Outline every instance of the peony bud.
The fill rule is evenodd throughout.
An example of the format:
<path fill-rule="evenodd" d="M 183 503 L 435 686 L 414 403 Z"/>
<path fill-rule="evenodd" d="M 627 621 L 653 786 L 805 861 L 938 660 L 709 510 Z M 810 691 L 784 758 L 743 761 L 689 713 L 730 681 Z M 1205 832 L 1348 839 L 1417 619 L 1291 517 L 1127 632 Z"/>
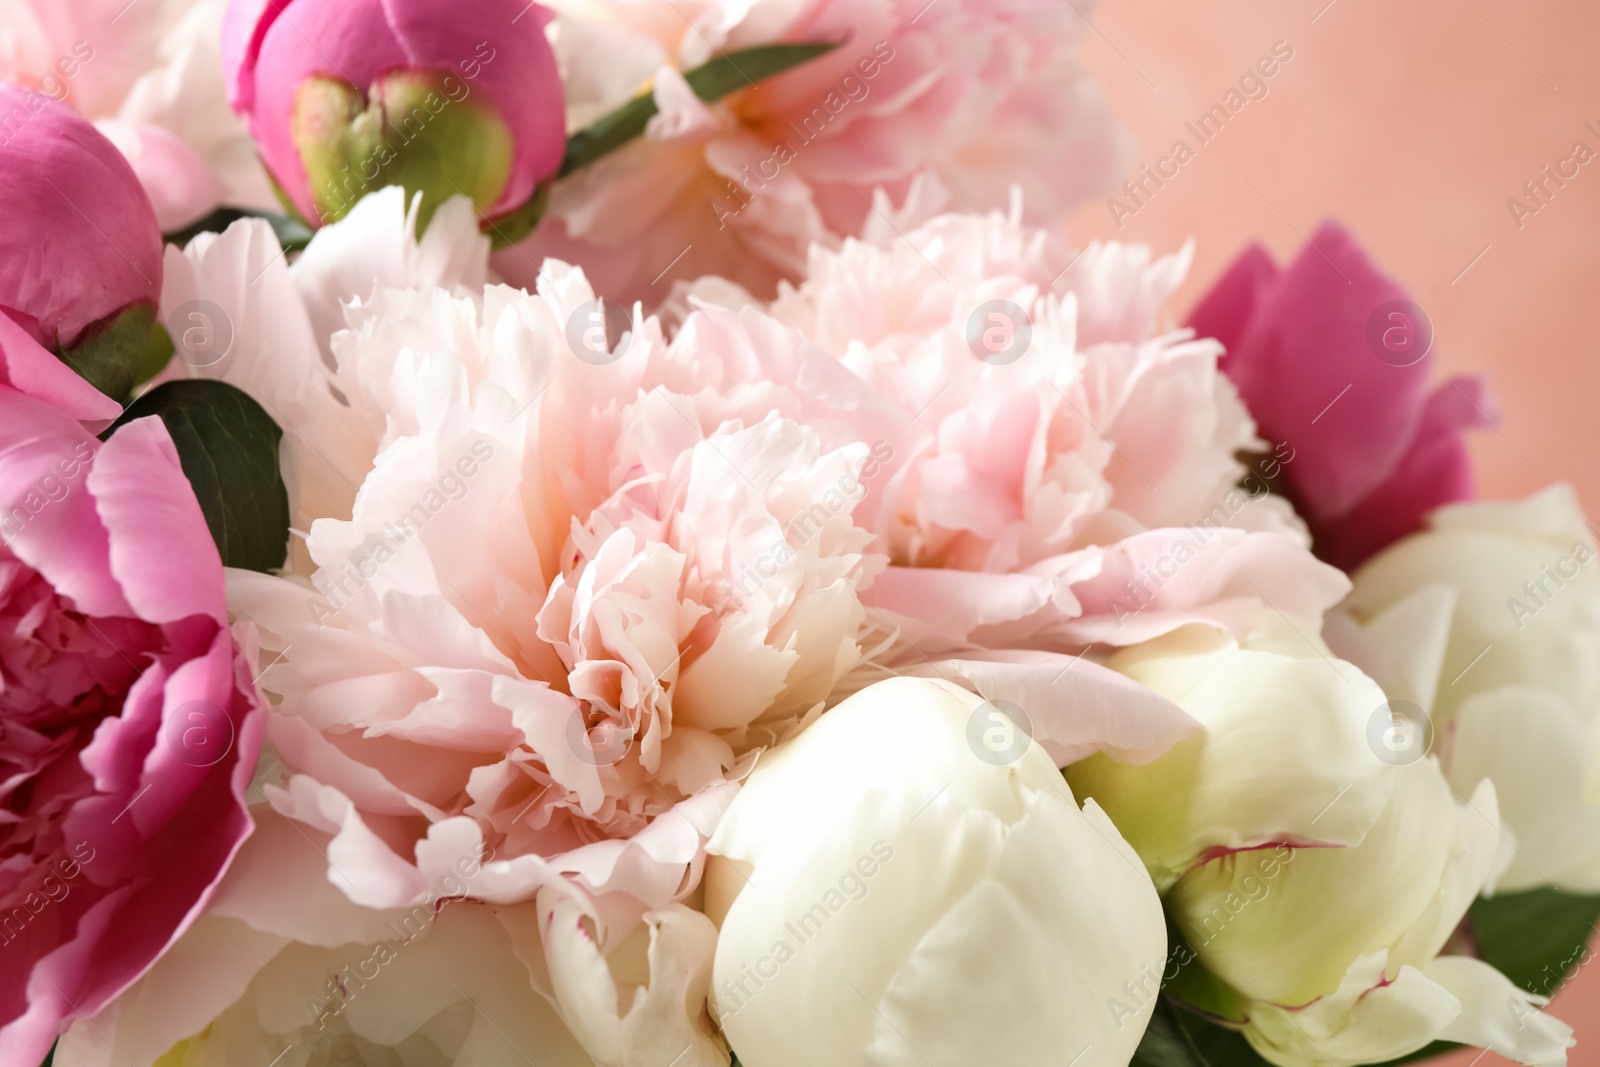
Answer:
<path fill-rule="evenodd" d="M 110 397 L 123 398 L 133 388 L 154 324 L 162 277 L 162 239 L 151 204 L 122 153 L 73 109 L 33 89 L 0 82 L 0 203 L 5 204 L 5 224 L 0 226 L 0 312 L 42 348 L 57 355 Z M 0 336 L 0 379 L 57 404 L 61 399 L 28 383 L 57 373 L 32 346 Z M 81 405 L 65 404 L 78 417 L 105 417 L 105 411 L 84 412 Z"/>
<path fill-rule="evenodd" d="M 518 0 L 465 0 L 452 4 L 416 0 L 233 0 L 225 23 L 223 49 L 230 105 L 246 118 L 267 167 L 287 202 L 314 226 L 339 219 L 366 193 L 391 184 L 425 196 L 418 228 L 425 228 L 433 210 L 453 195 L 467 196 L 503 240 L 520 239 L 535 221 L 541 184 L 559 169 L 565 150 L 564 96 L 556 61 L 542 29 L 552 16 L 545 8 Z"/>
<path fill-rule="evenodd" d="M 1439 606 L 1443 652 L 1434 662 L 1420 664 L 1418 655 L 1396 666 L 1395 675 L 1425 673 L 1427 689 L 1438 693 L 1432 712 L 1434 734 L 1448 738 L 1449 775 L 1458 790 L 1469 791 L 1485 778 L 1493 780 L 1508 830 L 1517 846 L 1495 888 L 1504 893 L 1549 884 L 1576 894 L 1600 893 L 1600 567 L 1591 531 L 1571 489 L 1556 486 L 1522 502 L 1456 504 L 1429 516 L 1430 529 L 1394 545 L 1358 571 L 1345 611 L 1370 631 L 1386 617 L 1431 594 Z"/>
<path fill-rule="evenodd" d="M 1382 690 L 1351 663 L 1335 660 L 1315 634 L 1273 625 L 1242 642 L 1194 627 L 1121 653 L 1109 662 L 1181 706 L 1207 729 L 1149 764 L 1126 767 L 1097 754 L 1067 770 L 1075 791 L 1100 802 L 1153 872 L 1187 952 L 1172 979 L 1175 996 L 1238 1026 L 1263 1057 L 1285 1067 L 1377 1063 L 1409 1054 L 1437 1039 L 1482 1045 L 1530 1064 L 1563 1064 L 1571 1030 L 1536 1010 L 1540 1003 L 1481 960 L 1440 954 L 1496 863 L 1500 836 L 1493 788 L 1487 785 L 1459 805 L 1433 757 L 1385 745 L 1391 712 Z"/>
<path fill-rule="evenodd" d="M 795 739 L 763 756 L 709 844 L 705 906 L 721 926 L 712 976 L 714 1007 L 730 1044 L 746 1067 L 806 1067 L 846 1063 L 959 1065 L 1076 1062 L 1082 1067 L 1128 1063 L 1153 1009 L 1167 942 L 1158 898 L 1134 855 L 1093 802 L 1080 810 L 1050 758 L 1032 741 L 1001 758 L 984 733 L 1010 722 L 981 698 L 943 682 L 899 677 L 871 686 L 836 706 Z"/>

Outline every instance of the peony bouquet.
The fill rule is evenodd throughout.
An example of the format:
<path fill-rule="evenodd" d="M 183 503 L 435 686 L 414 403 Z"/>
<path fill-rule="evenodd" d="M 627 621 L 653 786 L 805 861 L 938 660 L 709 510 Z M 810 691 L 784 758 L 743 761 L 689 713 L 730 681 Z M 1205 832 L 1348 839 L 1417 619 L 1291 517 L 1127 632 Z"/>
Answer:
<path fill-rule="evenodd" d="M 1497 418 L 1485 382 L 1435 379 L 1432 324 L 1341 225 L 1327 222 L 1287 264 L 1250 247 L 1186 316 L 1172 308 L 1192 251 L 1069 242 L 1061 220 L 1127 168 L 1126 140 L 1076 59 L 1090 11 L 1054 0 L 453 0 L 9 0 L 0 13 L 0 1031 L 0 1067 L 500 1067 L 1312 1066 L 1390 1063 L 1472 1045 L 1536 1067 L 1567 1064 L 1573 1031 L 1544 1010 L 1600 914 L 1600 596 L 1594 527 L 1562 485 L 1517 501 L 1475 500 L 1465 435 Z"/>

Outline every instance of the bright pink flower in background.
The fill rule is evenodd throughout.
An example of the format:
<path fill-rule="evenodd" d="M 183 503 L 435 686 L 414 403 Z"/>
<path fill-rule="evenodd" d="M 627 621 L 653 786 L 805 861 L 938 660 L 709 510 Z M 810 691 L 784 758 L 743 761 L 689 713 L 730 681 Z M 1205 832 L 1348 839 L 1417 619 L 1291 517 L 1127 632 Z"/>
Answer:
<path fill-rule="evenodd" d="M 388 163 L 369 141 L 352 142 L 348 164 L 355 173 L 344 195 L 356 198 L 383 185 L 400 183 L 394 174 L 417 161 L 404 159 L 405 144 L 440 123 L 452 124 L 463 109 L 495 117 L 510 134 L 512 152 L 509 176 L 492 204 L 478 205 L 491 219 L 522 206 L 559 166 L 565 152 L 565 118 L 562 82 L 543 28 L 551 16 L 544 8 L 518 0 L 464 0 L 446 5 L 430 0 L 233 0 L 224 26 L 223 61 L 230 104 L 246 118 L 269 171 L 301 214 L 314 223 L 324 215 L 326 188 L 309 174 L 304 153 L 308 142 L 344 136 L 336 129 L 298 129 L 294 113 L 314 75 L 339 82 L 394 106 L 396 87 L 409 72 L 453 78 L 439 91 L 449 98 L 415 119 L 409 100 L 403 113 L 386 112 L 383 131 L 401 160 Z M 454 141 L 451 154 L 469 155 L 470 140 Z"/>
<path fill-rule="evenodd" d="M 660 304 L 674 281 L 712 274 L 732 278 L 763 299 L 774 296 L 778 280 L 802 277 L 810 244 L 861 233 L 877 187 L 901 200 L 918 174 L 931 174 L 948 190 L 954 210 L 988 210 L 1003 204 L 1011 188 L 1021 188 L 1034 221 L 1054 221 L 1110 184 L 1125 155 L 1125 141 L 1076 57 L 1093 4 L 1035 0 L 894 0 L 870 4 L 855 0 L 555 0 L 557 48 L 567 75 L 569 126 L 581 128 L 650 87 L 660 111 L 643 137 L 555 185 L 546 219 L 529 242 L 496 258 L 504 276 L 529 288 L 546 255 L 578 264 L 608 300 Z M 774 42 L 842 42 L 822 57 L 707 105 L 692 92 L 680 73 L 723 55 Z"/>
<path fill-rule="evenodd" d="M 243 799 L 256 763 L 261 728 L 252 676 L 253 630 L 241 633 L 242 649 L 227 625 L 221 562 L 167 432 L 157 418 L 128 423 L 101 445 L 72 416 L 0 385 L 0 757 L 0 1063 L 31 1064 L 41 1061 L 71 1014 L 96 1012 L 139 976 L 192 921 L 251 827 Z"/>
<path fill-rule="evenodd" d="M 0 202 L 5 205 L 5 224 L 0 227 L 0 310 L 46 349 L 74 346 L 87 329 L 136 305 L 157 306 L 162 278 L 162 239 L 151 205 L 133 171 L 116 147 L 73 109 L 33 89 L 0 82 Z"/>
<path fill-rule="evenodd" d="M 1221 369 L 1231 378 L 1266 439 L 1291 446 L 1297 459 L 1284 468 L 1281 486 L 1311 528 L 1316 554 L 1349 571 L 1375 552 L 1421 527 L 1424 516 L 1438 506 L 1473 496 L 1471 464 L 1463 433 L 1494 422 L 1494 405 L 1479 377 L 1456 377 L 1429 391 L 1433 330 L 1402 288 L 1376 268 L 1348 230 L 1328 221 L 1288 267 L 1281 270 L 1259 244 L 1248 248 L 1193 311 L 1190 322 L 1199 335 L 1219 339 L 1227 348 Z"/>

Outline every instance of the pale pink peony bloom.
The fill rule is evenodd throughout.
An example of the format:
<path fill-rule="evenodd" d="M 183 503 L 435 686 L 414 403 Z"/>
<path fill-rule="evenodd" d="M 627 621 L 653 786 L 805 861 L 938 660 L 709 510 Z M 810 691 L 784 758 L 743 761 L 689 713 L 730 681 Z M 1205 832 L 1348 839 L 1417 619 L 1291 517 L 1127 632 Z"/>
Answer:
<path fill-rule="evenodd" d="M 871 603 L 894 616 L 911 649 L 906 661 L 948 653 L 967 660 L 973 646 L 1013 662 L 1016 692 L 1043 706 L 1064 668 L 1018 650 L 1060 654 L 1092 644 L 1127 645 L 1196 621 L 1239 632 L 1264 598 L 1301 617 L 1315 618 L 1340 598 L 1347 582 L 1308 555 L 1300 522 L 1236 456 L 1264 447 L 1230 383 L 1217 371 L 1221 345 L 1160 324 L 1159 309 L 1188 269 L 1188 251 L 1154 260 L 1143 246 L 1095 245 L 1075 255 L 1048 232 L 1024 226 L 1015 204 L 1010 214 L 892 218 L 885 202 L 883 218 L 836 251 L 814 247 L 808 280 L 783 292 L 771 308 L 775 317 L 804 331 L 909 416 L 919 438 L 893 471 L 890 503 L 857 517 L 873 530 L 892 564 L 872 586 Z M 999 666 L 951 667 L 987 695 L 1000 695 Z M 1125 738 L 1135 751 L 1157 751 L 1163 737 Z M 738 295 L 707 286 L 711 298 L 734 302 Z"/>
<path fill-rule="evenodd" d="M 179 230 L 223 204 L 276 210 L 277 204 L 248 135 L 224 100 L 219 44 L 224 0 L 169 0 L 131 4 L 124 0 L 75 0 L 67 5 L 49 0 L 10 0 L 0 7 L 0 81 L 14 81 L 69 104 L 98 125 L 126 156 L 150 197 L 163 231 Z"/>
<path fill-rule="evenodd" d="M 0 766 L 0 1062 L 38 1063 L 72 1014 L 97 1012 L 139 976 L 195 918 L 251 826 L 244 800 L 261 743 L 252 628 L 228 629 L 221 562 L 167 432 L 158 419 L 135 420 L 101 444 L 70 415 L 0 385 Z"/>
<path fill-rule="evenodd" d="M 519 255 L 503 252 L 495 262 L 508 279 L 527 286 L 546 255 L 582 265 L 601 294 L 626 306 L 637 299 L 652 308 L 665 297 L 673 280 L 712 274 L 734 278 L 763 297 L 771 297 L 778 281 L 802 276 L 810 243 L 859 233 L 871 212 L 870 196 L 881 187 L 900 199 L 916 174 L 933 174 L 954 193 L 956 208 L 976 211 L 1003 204 L 1008 188 L 1020 184 L 1037 219 L 1054 220 L 1110 183 L 1124 157 L 1124 141 L 1076 58 L 1092 5 L 1035 0 L 895 0 L 871 5 L 852 0 L 729 2 L 725 0 L 561 0 L 553 30 L 568 93 L 569 127 L 583 126 L 649 87 L 660 110 L 644 137 L 555 185 L 546 219 Z M 829 54 L 708 105 L 697 99 L 681 72 L 739 50 L 772 42 L 843 42 Z"/>

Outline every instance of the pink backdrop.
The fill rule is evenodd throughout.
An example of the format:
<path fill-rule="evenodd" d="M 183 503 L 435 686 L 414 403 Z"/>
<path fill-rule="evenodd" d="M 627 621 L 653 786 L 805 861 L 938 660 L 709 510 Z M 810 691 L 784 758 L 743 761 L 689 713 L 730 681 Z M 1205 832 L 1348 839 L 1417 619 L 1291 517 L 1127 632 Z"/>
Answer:
<path fill-rule="evenodd" d="M 1482 432 L 1474 443 L 1482 493 L 1493 496 L 1526 495 L 1553 480 L 1575 483 L 1591 515 L 1600 513 L 1600 423 L 1593 400 L 1600 395 L 1600 255 L 1600 156 L 1580 167 L 1537 211 L 1516 219 L 1506 203 L 1529 182 L 1573 155 L 1578 140 L 1600 154 L 1600 10 L 1591 0 L 1168 0 L 1103 0 L 1085 48 L 1085 61 L 1135 138 L 1134 171 L 1167 155 L 1180 137 L 1197 151 L 1132 214 L 1115 221 L 1105 202 L 1086 207 L 1072 220 L 1075 237 L 1145 241 L 1164 251 L 1197 240 L 1195 268 L 1177 306 L 1183 314 L 1248 240 L 1261 240 L 1281 261 L 1294 253 L 1323 217 L 1336 216 L 1355 231 L 1381 266 L 1404 283 L 1434 322 L 1440 373 L 1489 373 L 1504 414 L 1499 431 Z M 1185 128 L 1237 86 L 1241 76 L 1282 41 L 1294 54 L 1216 136 L 1203 145 Z M 1600 1064 L 1600 977 L 1591 966 L 1558 996 L 1553 1009 L 1579 1031 L 1574 1065 Z M 1509 1062 L 1489 1053 L 1476 1063 L 1480 1067 Z M 1440 1062 L 1466 1067 L 1477 1053 Z"/>

